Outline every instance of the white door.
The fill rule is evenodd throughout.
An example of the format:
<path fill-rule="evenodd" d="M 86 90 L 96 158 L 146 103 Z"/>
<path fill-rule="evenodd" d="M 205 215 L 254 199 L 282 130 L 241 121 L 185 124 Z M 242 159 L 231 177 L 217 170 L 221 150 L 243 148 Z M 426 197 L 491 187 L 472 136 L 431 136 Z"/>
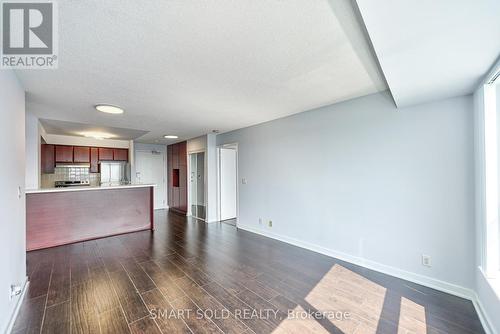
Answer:
<path fill-rule="evenodd" d="M 142 183 L 153 184 L 157 185 L 154 189 L 154 209 L 161 209 L 166 207 L 166 199 L 165 195 L 166 193 L 165 174 L 166 170 L 165 163 L 165 156 L 163 152 L 149 151 L 136 151 L 136 158 L 135 165 L 137 182 Z"/>
<path fill-rule="evenodd" d="M 237 217 L 237 151 L 234 149 L 221 148 L 220 151 L 220 220 L 232 219 Z"/>

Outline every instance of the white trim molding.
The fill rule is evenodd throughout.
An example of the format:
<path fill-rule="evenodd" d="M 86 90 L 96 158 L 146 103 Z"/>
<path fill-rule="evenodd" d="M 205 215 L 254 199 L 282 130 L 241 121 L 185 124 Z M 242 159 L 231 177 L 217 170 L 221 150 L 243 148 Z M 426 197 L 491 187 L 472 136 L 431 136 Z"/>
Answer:
<path fill-rule="evenodd" d="M 495 317 L 498 313 L 500 305 L 500 295 L 499 293 L 492 284 L 492 280 L 487 278 L 481 266 L 476 267 L 476 289 L 473 301 L 476 311 L 486 333 L 490 334 L 498 334 L 499 325 L 498 317 Z"/>
<path fill-rule="evenodd" d="M 476 293 L 475 292 L 472 300 L 471 300 L 473 304 L 481 323 L 486 334 L 498 334 L 494 329 L 492 325 L 490 324 L 492 323 L 488 316 L 482 303 L 480 299 Z"/>
<path fill-rule="evenodd" d="M 396 277 L 444 292 L 469 300 L 473 300 L 475 294 L 473 290 L 464 287 L 440 280 L 383 264 L 367 259 L 354 256 L 346 253 L 305 242 L 292 238 L 279 235 L 265 231 L 256 229 L 249 226 L 239 224 L 238 228 L 268 237 L 299 247 L 306 249 L 335 258 L 376 271 Z"/>
<path fill-rule="evenodd" d="M 26 277 L 23 283 L 22 293 L 21 294 L 18 298 L 16 305 L 9 321 L 6 329 L 5 334 L 7 334 L 11 333 L 16 320 L 20 310 L 22 303 L 24 299 L 29 286 L 29 282 L 28 277 Z"/>
<path fill-rule="evenodd" d="M 267 237 L 309 250 L 366 268 L 418 284 L 453 295 L 470 300 L 473 304 L 482 325 L 487 334 L 497 334 L 494 329 L 484 307 L 475 291 L 471 289 L 433 278 L 376 262 L 331 249 L 326 248 L 292 238 L 275 234 L 267 231 L 256 229 L 247 225 L 238 224 L 237 228 Z"/>

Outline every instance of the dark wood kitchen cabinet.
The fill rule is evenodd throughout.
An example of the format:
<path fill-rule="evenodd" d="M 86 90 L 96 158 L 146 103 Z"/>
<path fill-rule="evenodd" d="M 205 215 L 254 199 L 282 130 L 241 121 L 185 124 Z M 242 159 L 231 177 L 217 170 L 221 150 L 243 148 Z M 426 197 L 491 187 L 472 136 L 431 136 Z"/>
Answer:
<path fill-rule="evenodd" d="M 173 211 L 186 215 L 187 209 L 187 149 L 186 142 L 180 142 L 180 143 L 169 145 L 167 148 L 167 156 L 168 194 L 169 208 Z"/>
<path fill-rule="evenodd" d="M 90 173 L 97 173 L 99 172 L 99 168 L 98 161 L 99 163 L 99 158 L 98 153 L 99 155 L 99 149 L 94 147 L 93 147 L 91 148 L 90 149 Z"/>
<path fill-rule="evenodd" d="M 169 207 L 173 207 L 172 201 L 173 197 L 173 182 L 174 184 L 173 175 L 172 154 L 172 145 L 168 145 L 170 146 L 167 146 L 167 203 Z"/>
<path fill-rule="evenodd" d="M 42 144 L 41 147 L 41 173 L 44 174 L 53 174 L 55 170 L 55 147 L 54 145 L 46 144 Z"/>
<path fill-rule="evenodd" d="M 113 149 L 111 148 L 99 148 L 98 154 L 99 156 L 99 161 L 112 161 L 113 159 Z"/>
<path fill-rule="evenodd" d="M 54 173 L 56 163 L 90 163 L 90 173 L 99 173 L 99 161 L 128 161 L 128 149 L 114 148 L 103 148 L 83 146 L 53 145 L 43 144 L 41 146 L 41 171 L 43 174 Z"/>
<path fill-rule="evenodd" d="M 118 161 L 128 161 L 128 149 L 113 149 L 113 160 Z"/>
<path fill-rule="evenodd" d="M 90 147 L 87 147 L 75 146 L 73 150 L 73 154 L 74 158 L 73 157 L 73 162 L 78 163 L 89 163 L 90 161 Z"/>
<path fill-rule="evenodd" d="M 178 156 L 179 154 L 178 162 L 179 166 L 187 166 L 187 142 L 186 141 L 178 143 L 179 148 L 178 149 Z"/>
<path fill-rule="evenodd" d="M 55 146 L 55 162 L 67 162 L 72 163 L 73 161 L 73 146 L 66 146 L 59 145 Z"/>
<path fill-rule="evenodd" d="M 187 188 L 185 187 L 179 187 L 179 205 L 178 207 L 181 212 L 187 212 Z"/>
<path fill-rule="evenodd" d="M 172 167 L 176 169 L 178 169 L 179 163 L 179 145 L 177 144 L 171 145 L 172 147 Z"/>
<path fill-rule="evenodd" d="M 171 209 L 176 211 L 180 209 L 179 193 L 179 189 L 178 187 L 174 187 L 172 191 L 173 194 L 172 199 L 171 205 Z"/>

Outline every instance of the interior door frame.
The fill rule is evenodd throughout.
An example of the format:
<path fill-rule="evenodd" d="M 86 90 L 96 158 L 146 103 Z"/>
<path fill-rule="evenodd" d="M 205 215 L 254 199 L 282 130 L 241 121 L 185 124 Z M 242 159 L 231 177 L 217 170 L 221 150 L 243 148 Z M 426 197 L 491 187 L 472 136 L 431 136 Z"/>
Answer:
<path fill-rule="evenodd" d="M 163 203 L 162 207 L 158 208 L 154 210 L 168 209 L 168 200 L 167 171 L 167 166 L 166 162 L 167 152 L 165 151 L 159 151 L 144 149 L 137 149 L 139 150 L 135 150 L 134 159 L 134 177 L 137 181 L 137 157 L 139 152 L 148 153 L 153 154 L 152 151 L 159 152 L 163 157 L 163 165 L 162 169 L 163 173 L 163 181 L 162 179 L 163 184 L 164 194 Z"/>
<path fill-rule="evenodd" d="M 191 216 L 197 219 L 202 221 L 206 221 L 207 205 L 207 198 L 208 194 L 207 189 L 207 154 L 206 149 L 201 149 L 197 150 L 187 151 L 187 161 L 188 159 L 187 168 L 188 185 L 187 188 L 187 211 L 186 215 Z M 199 153 L 204 153 L 204 186 L 203 184 L 204 198 L 203 204 L 205 207 L 205 219 L 197 217 L 192 214 L 191 191 L 191 186 L 190 182 L 191 172 L 191 155 Z"/>
<path fill-rule="evenodd" d="M 232 143 L 228 143 L 217 146 L 217 196 L 216 194 L 217 202 L 217 221 L 221 223 L 221 155 L 220 153 L 222 148 L 234 148 L 236 151 L 236 220 L 235 218 L 236 223 L 236 227 L 238 227 L 239 219 L 240 216 L 239 211 L 239 194 L 240 190 L 239 173 L 239 145 L 237 141 Z"/>

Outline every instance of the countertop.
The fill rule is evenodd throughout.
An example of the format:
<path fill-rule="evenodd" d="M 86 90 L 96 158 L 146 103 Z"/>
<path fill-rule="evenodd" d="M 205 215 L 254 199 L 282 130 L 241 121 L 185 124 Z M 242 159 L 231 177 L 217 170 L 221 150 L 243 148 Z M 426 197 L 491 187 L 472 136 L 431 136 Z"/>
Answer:
<path fill-rule="evenodd" d="M 71 187 L 53 188 L 26 189 L 24 193 L 28 194 L 59 192 L 87 191 L 99 190 L 120 189 L 138 188 L 145 187 L 155 187 L 155 184 L 125 184 L 123 185 L 112 185 L 90 186 L 75 186 Z"/>

